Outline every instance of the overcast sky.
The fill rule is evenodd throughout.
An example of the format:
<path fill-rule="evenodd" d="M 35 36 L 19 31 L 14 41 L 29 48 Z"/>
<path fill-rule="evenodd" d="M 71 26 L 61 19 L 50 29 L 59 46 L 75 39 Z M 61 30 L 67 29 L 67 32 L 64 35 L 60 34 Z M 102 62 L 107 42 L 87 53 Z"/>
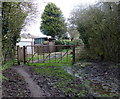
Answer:
<path fill-rule="evenodd" d="M 78 5 L 82 5 L 85 6 L 93 4 L 98 0 L 35 0 L 35 5 L 36 3 L 38 12 L 35 18 L 34 17 L 34 21 L 29 20 L 28 24 L 26 24 L 26 29 L 25 29 L 20 33 L 29 33 L 33 35 L 37 35 L 35 36 L 40 35 L 38 36 L 43 35 L 40 31 L 39 26 L 40 28 L 40 24 L 41 18 L 40 19 L 42 12 L 43 14 L 44 9 L 48 2 L 52 2 L 56 4 L 56 6 L 60 8 L 63 13 L 64 17 L 67 19 L 70 15 L 70 13 L 73 9 L 75 7 Z"/>

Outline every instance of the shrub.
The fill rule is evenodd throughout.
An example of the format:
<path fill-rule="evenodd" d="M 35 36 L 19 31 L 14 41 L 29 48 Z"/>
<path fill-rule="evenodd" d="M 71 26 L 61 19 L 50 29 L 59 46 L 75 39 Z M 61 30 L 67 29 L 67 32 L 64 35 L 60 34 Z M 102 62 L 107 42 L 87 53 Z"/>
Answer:
<path fill-rule="evenodd" d="M 67 40 L 56 40 L 55 43 L 57 45 L 80 45 L 81 44 L 81 40 L 73 40 L 75 41 Z"/>

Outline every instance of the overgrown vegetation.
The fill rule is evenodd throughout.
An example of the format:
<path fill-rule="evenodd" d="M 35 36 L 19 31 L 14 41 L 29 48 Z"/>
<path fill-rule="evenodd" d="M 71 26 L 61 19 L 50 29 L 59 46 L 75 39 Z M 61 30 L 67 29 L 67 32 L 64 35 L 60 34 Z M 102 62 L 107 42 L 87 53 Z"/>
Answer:
<path fill-rule="evenodd" d="M 103 3 L 99 3 L 95 5 L 87 7 L 88 8 L 79 7 L 73 11 L 71 18 L 69 20 L 72 25 L 77 29 L 80 34 L 80 38 L 81 38 L 83 42 L 85 47 L 84 48 L 84 54 L 85 58 L 93 59 L 99 59 L 102 61 L 109 61 L 120 62 L 120 43 L 120 22 L 120 2 L 114 3 L 107 2 Z"/>
<path fill-rule="evenodd" d="M 0 72 L 5 70 L 5 69 L 9 68 L 13 65 L 13 61 L 8 61 L 2 66 L 0 66 Z M 3 76 L 1 72 L 0 74 L 0 81 L 5 79 L 7 78 Z"/>
<path fill-rule="evenodd" d="M 2 2 L 2 46 L 3 44 L 2 51 L 3 57 L 4 61 L 3 59 L 4 63 L 7 59 L 11 59 L 14 54 L 15 50 L 16 44 L 18 41 L 19 36 L 25 20 L 28 15 L 28 14 L 31 10 L 32 9 L 31 4 L 32 3 L 18 2 Z"/>

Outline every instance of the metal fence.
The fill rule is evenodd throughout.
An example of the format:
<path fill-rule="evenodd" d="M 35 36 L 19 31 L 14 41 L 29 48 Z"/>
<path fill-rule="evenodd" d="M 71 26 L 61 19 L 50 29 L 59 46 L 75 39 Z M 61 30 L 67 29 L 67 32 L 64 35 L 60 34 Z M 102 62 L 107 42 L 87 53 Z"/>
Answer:
<path fill-rule="evenodd" d="M 73 65 L 75 62 L 75 46 L 71 45 L 50 45 L 52 46 L 48 45 L 35 45 L 33 46 L 25 46 L 21 47 L 17 46 L 17 54 L 18 52 L 17 57 L 18 63 L 19 65 L 22 61 L 24 64 L 29 63 L 67 63 L 71 62 Z"/>

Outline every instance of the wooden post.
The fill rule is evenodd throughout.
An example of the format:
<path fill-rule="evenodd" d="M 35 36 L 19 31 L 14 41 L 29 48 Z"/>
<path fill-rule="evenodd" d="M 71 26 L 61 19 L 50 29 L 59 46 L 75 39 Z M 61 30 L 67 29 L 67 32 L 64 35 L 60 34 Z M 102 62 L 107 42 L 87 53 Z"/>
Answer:
<path fill-rule="evenodd" d="M 44 53 L 45 55 L 44 51 L 45 53 L 44 49 L 44 45 L 42 45 L 42 48 L 43 52 L 42 50 L 43 58 L 43 64 L 45 61 L 45 56 Z"/>
<path fill-rule="evenodd" d="M 38 55 L 37 59 L 38 57 L 38 63 L 39 61 L 39 46 L 37 46 L 37 57 Z"/>
<path fill-rule="evenodd" d="M 17 47 L 17 57 L 18 65 L 20 65 L 19 56 L 19 44 Z"/>
<path fill-rule="evenodd" d="M 49 64 L 50 62 L 50 53 L 51 55 L 50 50 L 50 46 L 48 44 L 49 52 Z"/>
<path fill-rule="evenodd" d="M 33 62 L 33 46 L 31 47 L 32 49 L 32 64 Z M 35 49 L 37 48 L 35 47 L 34 45 Z"/>
<path fill-rule="evenodd" d="M 23 46 L 23 53 L 24 61 L 24 65 L 26 62 L 26 48 L 27 47 Z"/>
<path fill-rule="evenodd" d="M 61 52 L 61 64 L 62 62 L 62 50 Z"/>
<path fill-rule="evenodd" d="M 56 46 L 54 46 L 55 48 L 55 64 L 56 62 Z"/>
<path fill-rule="evenodd" d="M 68 48 L 67 50 L 67 58 L 66 63 L 70 63 L 68 61 Z M 68 47 L 69 47 L 69 46 L 68 45 Z"/>
<path fill-rule="evenodd" d="M 12 61 L 13 63 L 12 63 L 14 67 L 14 59 L 15 59 L 14 56 L 14 49 L 12 49 Z"/>
<path fill-rule="evenodd" d="M 75 46 L 73 46 L 73 51 L 72 56 L 73 54 L 72 59 L 73 57 L 72 61 L 72 65 L 73 64 L 75 63 Z"/>

